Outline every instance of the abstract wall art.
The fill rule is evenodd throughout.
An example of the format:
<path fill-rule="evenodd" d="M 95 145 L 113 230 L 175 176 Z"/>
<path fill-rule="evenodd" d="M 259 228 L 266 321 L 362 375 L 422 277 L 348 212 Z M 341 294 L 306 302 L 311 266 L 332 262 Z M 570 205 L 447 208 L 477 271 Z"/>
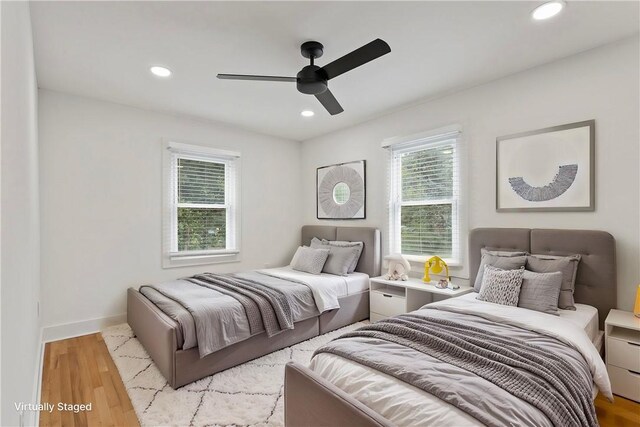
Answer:
<path fill-rule="evenodd" d="M 594 187 L 595 179 L 594 174 L 595 120 L 589 120 L 496 138 L 496 209 L 500 212 L 529 211 L 587 211 L 594 210 Z"/>
<path fill-rule="evenodd" d="M 366 185 L 365 160 L 319 167 L 317 170 L 317 219 L 364 219 L 366 212 Z"/>

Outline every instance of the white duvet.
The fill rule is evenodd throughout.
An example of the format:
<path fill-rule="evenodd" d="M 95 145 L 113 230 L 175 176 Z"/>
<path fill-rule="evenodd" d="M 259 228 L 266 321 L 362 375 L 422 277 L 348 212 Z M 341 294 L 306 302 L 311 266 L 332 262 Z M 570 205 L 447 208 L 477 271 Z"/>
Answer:
<path fill-rule="evenodd" d="M 451 425 L 460 426 L 481 425 L 477 420 L 455 407 L 423 391 L 395 378 L 359 364 L 332 354 L 322 353 L 312 359 L 310 367 L 314 371 L 393 423 L 399 426 L 434 425 Z M 430 304 L 428 308 L 441 308 L 456 312 L 472 314 L 491 320 L 523 328 L 553 337 L 571 346 L 580 352 L 589 366 L 595 385 L 593 392 L 595 397 L 597 390 L 612 400 L 611 388 L 605 364 L 585 331 L 574 323 L 556 316 L 516 307 L 499 305 L 476 300 L 476 292 L 458 298 L 454 298 Z"/>

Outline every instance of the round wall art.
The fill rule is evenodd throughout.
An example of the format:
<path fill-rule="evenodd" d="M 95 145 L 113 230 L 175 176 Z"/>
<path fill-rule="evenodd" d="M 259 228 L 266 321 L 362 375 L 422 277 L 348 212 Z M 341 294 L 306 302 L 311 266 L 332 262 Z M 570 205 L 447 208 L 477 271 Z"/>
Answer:
<path fill-rule="evenodd" d="M 365 219 L 366 196 L 365 181 L 365 160 L 352 162 L 317 168 L 317 219 Z"/>

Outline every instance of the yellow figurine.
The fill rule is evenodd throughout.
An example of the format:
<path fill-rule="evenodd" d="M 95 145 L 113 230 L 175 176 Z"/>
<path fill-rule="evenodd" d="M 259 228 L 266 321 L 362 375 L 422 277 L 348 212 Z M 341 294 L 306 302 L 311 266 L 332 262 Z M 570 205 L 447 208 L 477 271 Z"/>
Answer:
<path fill-rule="evenodd" d="M 427 283 L 431 282 L 431 278 L 429 274 L 429 270 L 435 274 L 438 274 L 442 272 L 443 268 L 446 270 L 446 279 L 448 283 L 450 280 L 448 266 L 445 261 L 441 258 L 437 256 L 434 256 L 425 261 L 423 282 Z"/>

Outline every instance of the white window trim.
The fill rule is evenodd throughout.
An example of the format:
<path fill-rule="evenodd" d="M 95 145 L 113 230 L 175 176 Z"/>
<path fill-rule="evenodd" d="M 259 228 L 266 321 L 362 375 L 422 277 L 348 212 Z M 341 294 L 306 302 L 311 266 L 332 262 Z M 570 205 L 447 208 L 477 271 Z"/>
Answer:
<path fill-rule="evenodd" d="M 464 204 L 463 200 L 465 192 L 463 183 L 467 181 L 464 178 L 462 130 L 457 124 L 416 134 L 385 139 L 381 145 L 389 151 L 389 200 L 388 205 L 389 249 L 390 253 L 401 253 L 401 221 L 400 206 L 446 204 L 452 203 L 452 222 L 458 231 L 452 237 L 452 251 L 453 257 L 444 259 L 450 267 L 462 267 L 464 262 L 462 235 L 466 235 Z M 458 183 L 457 198 L 416 202 L 400 202 L 399 185 L 396 181 L 398 174 L 399 161 L 394 158 L 394 154 L 406 153 L 424 148 L 425 146 L 434 147 L 443 144 L 447 145 L 452 138 L 456 139 L 455 147 L 454 176 L 454 181 Z M 423 263 L 435 254 L 413 255 L 403 255 L 409 262 Z"/>
<path fill-rule="evenodd" d="M 163 170 L 162 189 L 163 193 L 162 250 L 162 268 L 170 268 L 210 264 L 236 262 L 240 262 L 240 224 L 241 220 L 240 209 L 241 157 L 239 152 L 218 149 L 210 147 L 163 139 Z M 206 205 L 213 208 L 218 207 L 227 209 L 227 224 L 231 224 L 231 229 L 226 230 L 226 249 L 195 251 L 177 251 L 176 215 L 178 206 L 188 207 L 188 204 L 175 204 L 175 190 L 176 186 L 174 168 L 177 155 L 181 158 L 191 158 L 203 161 L 222 161 L 227 162 L 226 172 L 225 205 Z M 195 205 L 201 207 L 204 205 Z"/>

